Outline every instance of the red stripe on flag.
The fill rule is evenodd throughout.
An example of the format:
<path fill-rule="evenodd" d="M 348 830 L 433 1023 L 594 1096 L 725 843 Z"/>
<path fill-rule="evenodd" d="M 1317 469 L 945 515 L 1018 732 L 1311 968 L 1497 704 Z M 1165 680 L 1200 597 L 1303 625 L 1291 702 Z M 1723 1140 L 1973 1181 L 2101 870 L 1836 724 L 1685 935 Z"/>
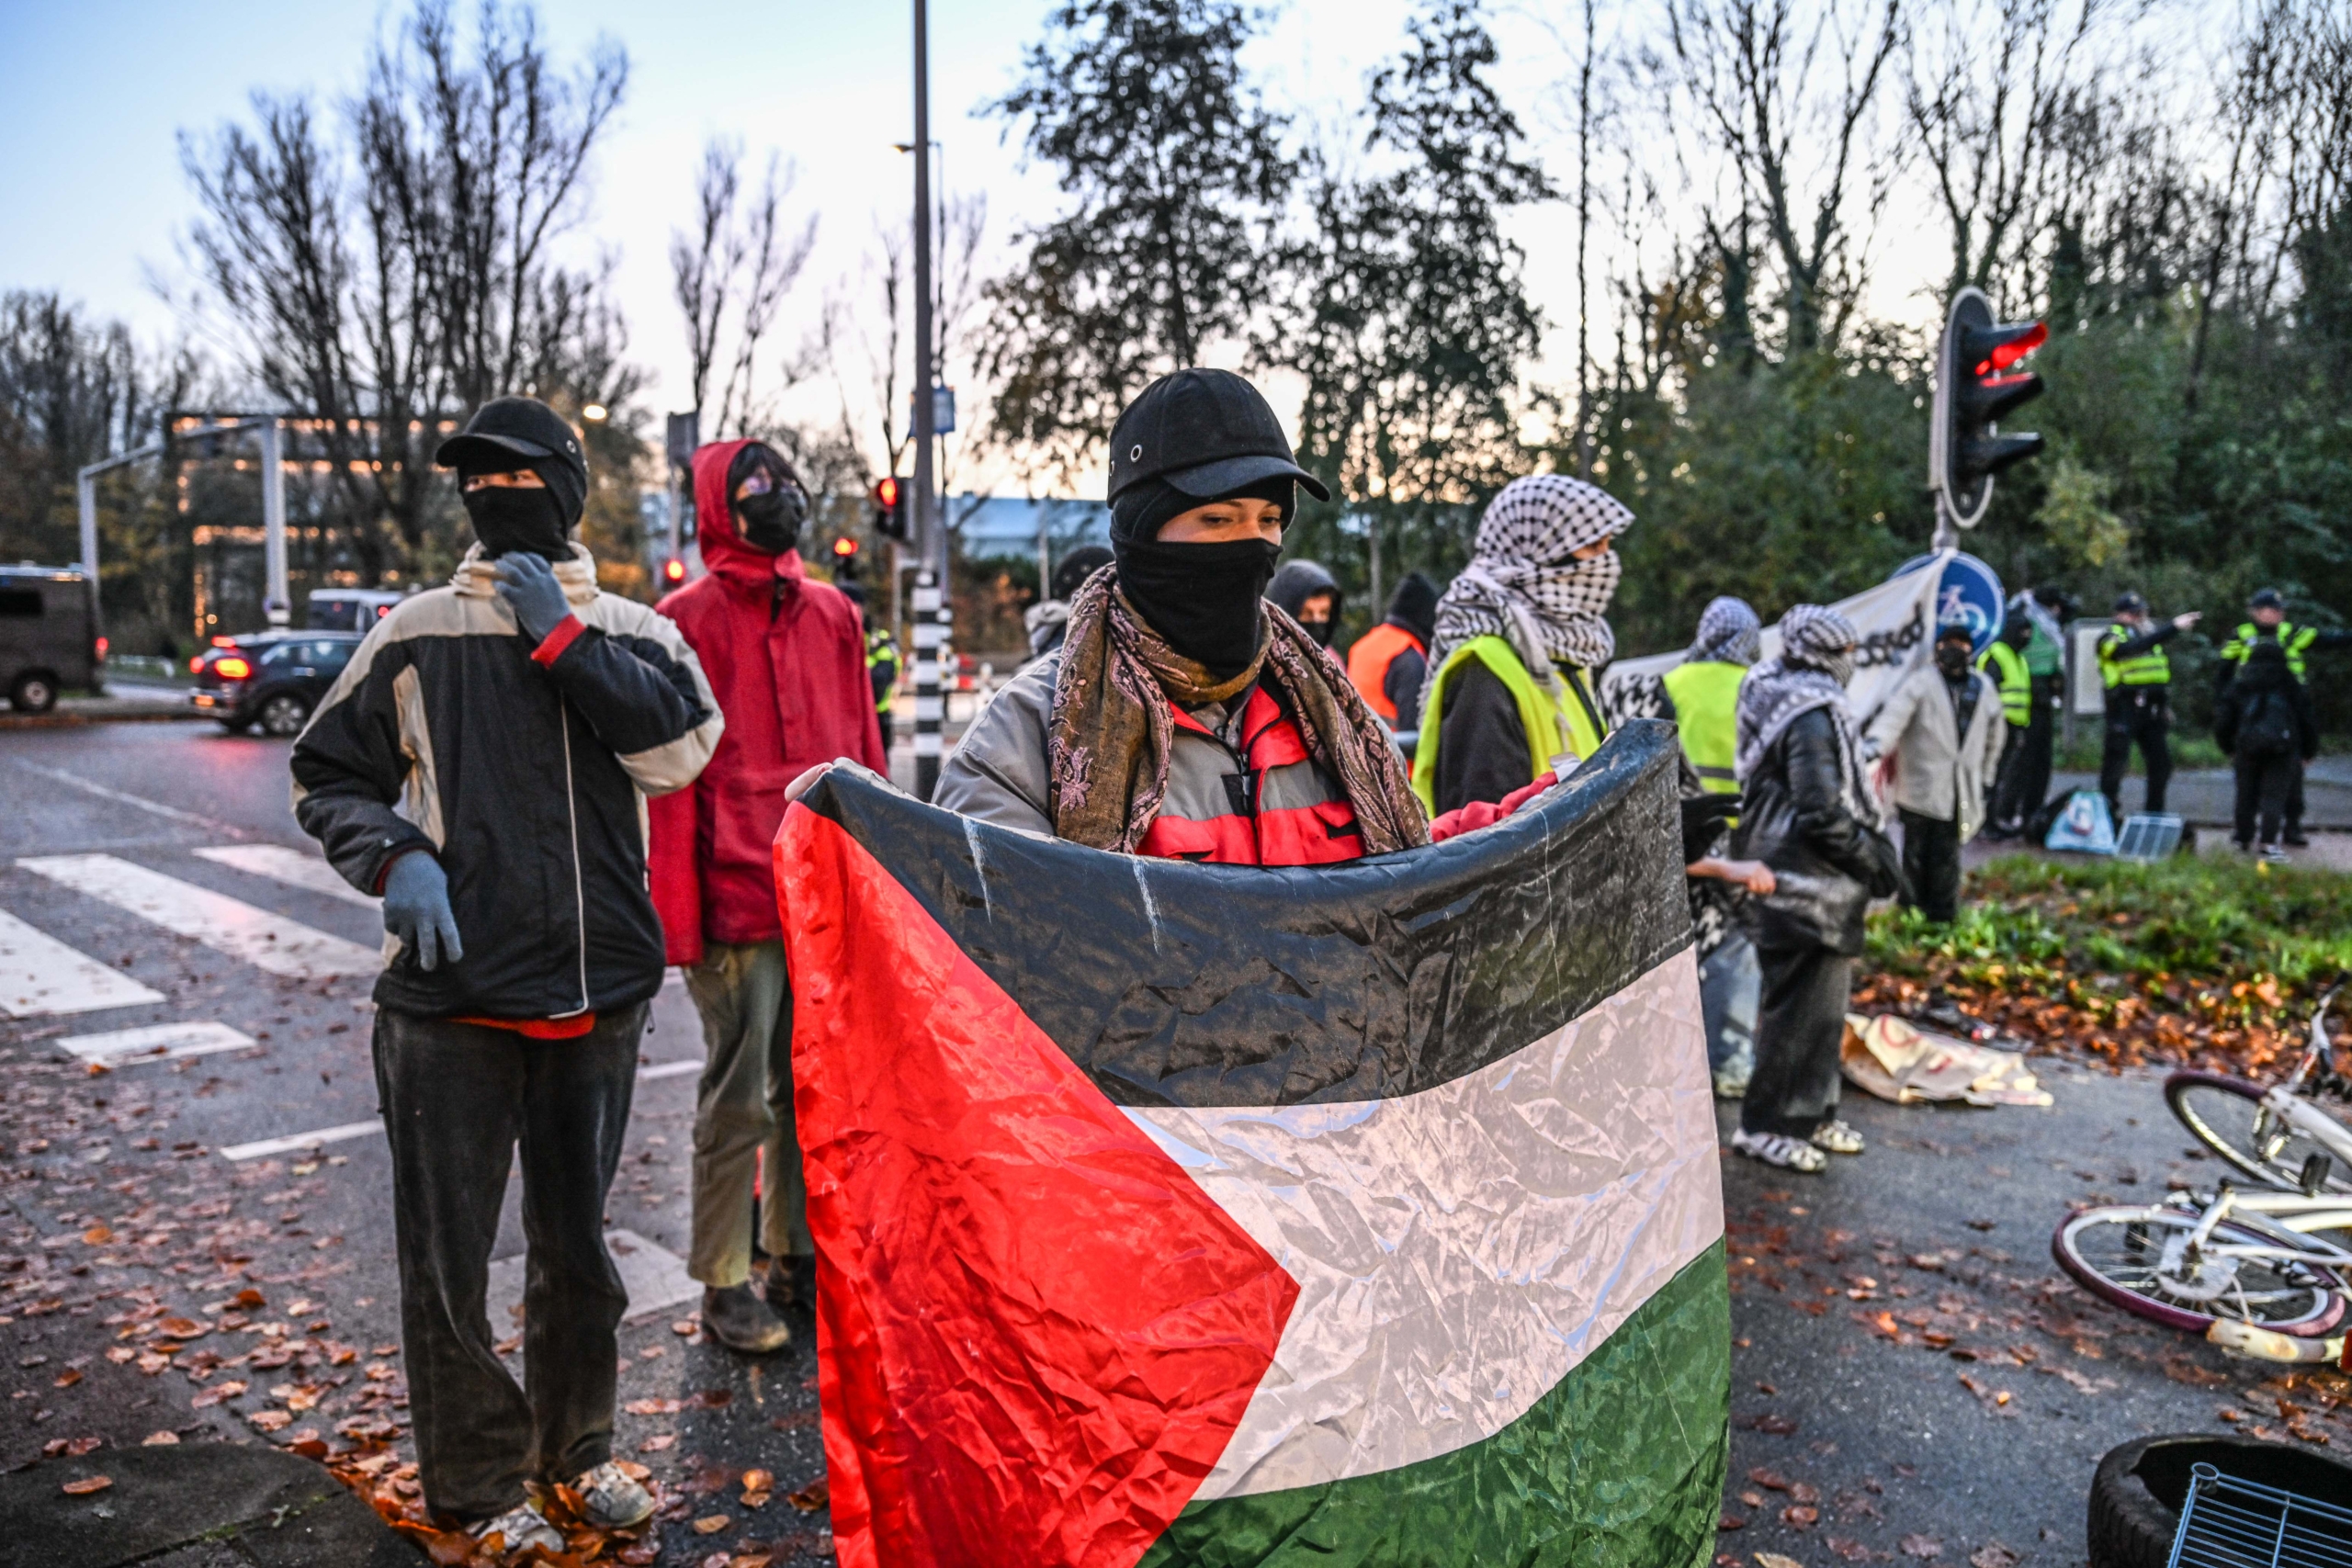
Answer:
<path fill-rule="evenodd" d="M 1130 1568 L 1182 1509 L 1224 1450 L 1271 1360 L 1299 1290 L 1295 1281 L 1090 1082 L 876 862 L 833 822 L 795 805 L 780 827 L 774 856 L 793 977 L 795 1104 L 819 1262 L 819 1375 L 835 1540 L 843 1568 L 992 1563 Z"/>

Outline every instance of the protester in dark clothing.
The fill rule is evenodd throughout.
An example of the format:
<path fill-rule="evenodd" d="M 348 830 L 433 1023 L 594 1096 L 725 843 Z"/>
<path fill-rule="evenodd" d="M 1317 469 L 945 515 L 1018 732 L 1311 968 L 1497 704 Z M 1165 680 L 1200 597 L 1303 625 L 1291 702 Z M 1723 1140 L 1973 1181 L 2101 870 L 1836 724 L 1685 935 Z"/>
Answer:
<path fill-rule="evenodd" d="M 1861 1153 L 1861 1136 L 1835 1115 L 1839 1097 L 1839 1057 L 1853 958 L 1862 951 L 1863 917 L 1870 898 L 1894 893 L 1902 884 L 1895 852 L 1883 832 L 1845 694 L 1859 633 L 1843 615 L 1820 606 L 1798 605 L 1781 619 L 1782 652 L 1753 667 L 1740 689 L 1736 769 L 1743 794 L 1735 852 L 1770 868 L 1774 890 L 1747 903 L 1764 982 L 1756 1038 L 1756 1066 L 1744 1099 L 1735 1150 L 1776 1167 L 1811 1173 L 1825 1168 L 1824 1153 Z"/>
<path fill-rule="evenodd" d="M 933 804 L 968 816 L 1120 852 L 1228 863 L 1290 866 L 1328 863 L 1426 843 L 1429 830 L 1391 739 L 1324 649 L 1264 598 L 1298 484 L 1326 500 L 1321 484 L 1296 466 L 1279 423 L 1257 389 L 1231 372 L 1184 369 L 1152 384 L 1122 413 L 1111 437 L 1114 569 L 1091 577 L 1072 601 L 1065 646 L 1021 672 L 992 701 L 944 765 Z"/>
<path fill-rule="evenodd" d="M 2335 629 L 2325 630 L 2289 621 L 2285 598 L 2277 589 L 2265 587 L 2256 591 L 2249 599 L 2248 618 L 2217 651 L 2217 664 L 2222 694 L 2253 648 L 2265 641 L 2276 643 L 2282 650 L 2290 674 L 2299 684 L 2307 682 L 2309 655 L 2352 646 L 2352 630 Z M 2297 847 L 2309 844 L 2301 827 L 2305 809 L 2303 768 L 2292 769 L 2286 799 L 2284 844 Z"/>
<path fill-rule="evenodd" d="M 1266 592 L 1267 600 L 1288 614 L 1312 639 L 1329 649 L 1345 598 L 1330 573 L 1317 562 L 1302 558 L 1284 563 L 1275 571 Z"/>
<path fill-rule="evenodd" d="M 2266 860 L 2284 860 L 2283 833 L 2291 780 L 2317 751 L 2318 734 L 2308 689 L 2293 674 L 2286 650 L 2274 639 L 2255 642 L 2244 654 L 2235 675 L 2217 704 L 2214 735 L 2222 750 L 2233 757 L 2236 785 L 2233 841 L 2242 852 L 2258 847 Z"/>
<path fill-rule="evenodd" d="M 526 1481 L 569 1483 L 591 1522 L 618 1528 L 650 1516 L 651 1496 L 610 1461 L 616 1337 L 627 1296 L 603 1240 L 603 1211 L 629 1109 L 647 1004 L 662 984 L 662 951 L 639 829 L 643 797 L 692 784 L 718 744 L 724 723 L 692 648 L 654 610 L 596 590 L 593 558 L 570 541 L 588 488 L 578 436 L 545 403 L 513 397 L 487 403 L 435 458 L 457 470 L 478 539 L 447 587 L 409 597 L 375 624 L 292 751 L 297 818 L 355 887 L 382 895 L 385 924 L 400 949 L 376 985 L 375 1070 L 390 1151 L 401 1319 L 425 1504 L 513 1549 L 564 1543 L 526 1499 Z M 516 1144 L 521 1145 L 526 1239 L 525 1388 L 501 1364 L 484 1309 L 491 1251 Z"/>
<path fill-rule="evenodd" d="M 2145 811 L 2164 813 L 2172 766 L 2168 744 L 2170 667 L 2164 643 L 2199 623 L 2200 613 L 2190 612 L 2161 625 L 2151 620 L 2145 600 L 2138 592 L 2125 592 L 2116 601 L 2116 622 L 2098 641 L 2097 656 L 2106 696 L 2100 789 L 2117 823 L 2123 821 L 2120 790 L 2135 744 L 2140 748 L 2146 770 Z"/>
<path fill-rule="evenodd" d="M 807 1289 L 814 1267 L 792 1106 L 790 997 L 770 849 L 784 812 L 783 785 L 808 765 L 843 756 L 887 772 L 860 612 L 840 590 L 808 578 L 796 547 L 806 495 L 788 463 L 765 443 L 739 441 L 705 446 L 693 457 L 698 537 L 707 574 L 660 602 L 707 670 L 729 728 L 695 787 L 655 803 L 650 814 L 652 870 L 669 962 L 682 966 L 702 1021 L 707 1051 L 693 1134 L 691 1275 L 704 1285 L 703 1324 L 723 1344 L 746 1354 L 774 1351 L 790 1337 L 777 1307 Z M 760 1247 L 770 1258 L 764 1277 L 752 1278 L 754 1219 Z"/>
<path fill-rule="evenodd" d="M 1034 662 L 1058 649 L 1063 645 L 1069 611 L 1069 602 L 1093 573 L 1113 561 L 1113 552 L 1102 547 L 1087 546 L 1072 550 L 1054 570 L 1048 586 L 1049 597 L 1028 608 L 1023 616 L 1030 648 L 1028 662 Z"/>
<path fill-rule="evenodd" d="M 1419 730 L 1420 693 L 1427 672 L 1426 653 L 1434 633 L 1438 592 L 1434 582 L 1420 572 L 1409 573 L 1393 593 L 1385 620 L 1351 645 L 1347 660 L 1351 680 L 1374 711 L 1402 736 Z"/>
<path fill-rule="evenodd" d="M 1441 599 L 1413 773 L 1414 790 L 1434 817 L 1476 802 L 1495 803 L 1549 771 L 1562 777 L 1599 749 L 1608 731 L 1593 687 L 1594 674 L 1614 655 L 1613 635 L 1604 616 L 1623 569 L 1611 540 L 1634 522 L 1632 513 L 1600 488 L 1563 475 L 1544 474 L 1515 479 L 1496 496 L 1480 522 L 1472 560 Z"/>

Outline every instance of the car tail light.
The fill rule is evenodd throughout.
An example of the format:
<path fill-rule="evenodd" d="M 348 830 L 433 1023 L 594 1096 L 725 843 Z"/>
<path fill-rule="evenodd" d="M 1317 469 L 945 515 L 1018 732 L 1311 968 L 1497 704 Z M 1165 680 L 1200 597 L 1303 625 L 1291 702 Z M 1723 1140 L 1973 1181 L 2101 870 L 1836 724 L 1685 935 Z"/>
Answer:
<path fill-rule="evenodd" d="M 234 638 L 231 637 L 215 636 L 211 640 L 211 646 L 215 648 L 232 648 L 236 646 Z"/>
<path fill-rule="evenodd" d="M 191 674 L 201 673 L 205 659 L 200 656 L 192 657 L 188 662 L 188 668 Z"/>
<path fill-rule="evenodd" d="M 101 636 L 94 639 L 94 656 L 96 662 L 103 662 L 107 660 L 109 644 L 107 637 Z"/>
<path fill-rule="evenodd" d="M 253 670 L 250 662 L 243 657 L 228 656 L 217 660 L 213 667 L 214 672 L 221 678 L 229 680 L 241 680 L 249 677 Z"/>

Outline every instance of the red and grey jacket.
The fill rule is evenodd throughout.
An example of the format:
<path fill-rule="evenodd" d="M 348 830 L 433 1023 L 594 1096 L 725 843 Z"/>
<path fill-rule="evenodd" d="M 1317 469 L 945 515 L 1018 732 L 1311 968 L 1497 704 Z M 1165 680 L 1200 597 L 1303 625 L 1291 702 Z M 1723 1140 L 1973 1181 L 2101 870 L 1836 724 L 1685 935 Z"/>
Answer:
<path fill-rule="evenodd" d="M 1307 753 L 1302 735 L 1278 698 L 1261 682 L 1238 705 L 1213 704 L 1187 710 L 1175 707 L 1168 781 L 1162 807 L 1137 850 L 1146 856 L 1235 864 L 1307 865 L 1351 860 L 1363 854 L 1361 832 L 1351 807 L 1332 779 Z M 1051 837 L 1046 743 L 1060 660 L 1058 651 L 1023 669 L 989 705 L 943 766 L 933 805 L 980 819 Z"/>
<path fill-rule="evenodd" d="M 427 973 L 410 961 L 390 963 L 374 989 L 379 1006 L 413 1016 L 547 1020 L 623 1008 L 651 998 L 662 982 L 662 933 L 648 890 L 646 798 L 689 785 L 709 760 L 725 726 L 696 657 L 673 624 L 646 605 L 596 590 L 593 560 L 582 547 L 554 565 L 572 614 L 536 647 L 522 635 L 477 545 L 447 587 L 410 597 L 376 623 L 292 750 L 295 814 L 348 882 L 374 894 L 391 859 L 429 849 L 444 867 L 465 956 Z"/>

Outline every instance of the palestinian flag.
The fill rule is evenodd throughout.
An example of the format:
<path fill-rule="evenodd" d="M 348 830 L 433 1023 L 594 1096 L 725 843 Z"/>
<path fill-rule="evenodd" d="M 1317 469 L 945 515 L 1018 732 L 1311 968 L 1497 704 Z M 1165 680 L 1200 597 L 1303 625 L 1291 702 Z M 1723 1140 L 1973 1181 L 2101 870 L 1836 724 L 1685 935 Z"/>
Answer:
<path fill-rule="evenodd" d="M 1482 1563 L 1686 1568 L 1710 1560 L 1725 1464 L 1729 1326 L 1714 1125 L 1679 858 L 1672 729 L 1648 722 L 1623 730 L 1565 785 L 1501 825 L 1430 849 L 1328 868 L 1261 870 L 1116 856 L 967 821 L 840 767 L 786 815 L 775 851 L 794 979 L 796 1105 L 820 1265 L 820 1382 L 836 1543 L 844 1566 Z"/>

